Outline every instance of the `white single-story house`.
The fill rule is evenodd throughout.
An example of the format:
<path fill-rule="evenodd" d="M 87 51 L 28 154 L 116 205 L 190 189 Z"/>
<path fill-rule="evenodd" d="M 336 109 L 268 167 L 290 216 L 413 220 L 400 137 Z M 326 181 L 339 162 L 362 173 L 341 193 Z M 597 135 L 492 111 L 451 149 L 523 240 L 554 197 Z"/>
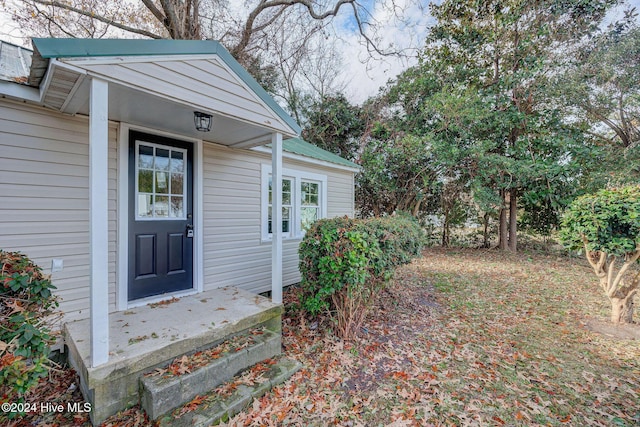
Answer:
<path fill-rule="evenodd" d="M 183 298 L 229 287 L 253 294 L 271 290 L 273 303 L 281 303 L 282 287 L 300 281 L 297 249 L 307 224 L 317 218 L 354 215 L 354 176 L 359 166 L 299 139 L 300 127 L 256 82 L 217 41 L 73 39 L 33 39 L 34 52 L 5 43 L 0 43 L 0 249 L 22 251 L 51 274 L 66 322 L 86 319 L 90 356 L 86 370 L 109 364 L 115 354 L 110 345 L 115 329 L 109 327 L 110 316 L 170 298 Z M 15 76 L 22 66 L 30 75 Z M 271 182 L 282 182 L 271 192 Z"/>

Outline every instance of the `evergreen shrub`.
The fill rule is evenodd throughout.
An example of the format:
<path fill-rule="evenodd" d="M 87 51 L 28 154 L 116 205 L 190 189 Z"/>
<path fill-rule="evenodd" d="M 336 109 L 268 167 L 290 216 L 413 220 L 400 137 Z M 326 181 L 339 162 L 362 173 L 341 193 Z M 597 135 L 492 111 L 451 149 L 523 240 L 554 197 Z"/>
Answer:
<path fill-rule="evenodd" d="M 389 217 L 366 219 L 355 219 L 344 217 L 316 221 L 307 231 L 299 249 L 302 293 L 301 298 L 302 308 L 312 316 L 327 312 L 335 323 L 338 335 L 346 339 L 354 338 L 369 309 L 373 304 L 377 295 L 386 287 L 396 267 L 407 263 L 420 254 L 425 240 L 424 232 L 416 221 L 407 214 Z"/>

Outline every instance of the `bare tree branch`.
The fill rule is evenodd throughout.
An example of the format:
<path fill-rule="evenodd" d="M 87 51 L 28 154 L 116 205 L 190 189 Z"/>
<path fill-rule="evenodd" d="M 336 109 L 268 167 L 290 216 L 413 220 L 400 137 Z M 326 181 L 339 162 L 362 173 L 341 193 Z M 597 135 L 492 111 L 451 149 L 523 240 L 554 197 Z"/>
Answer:
<path fill-rule="evenodd" d="M 96 14 L 91 11 L 87 11 L 58 1 L 36 0 L 31 0 L 35 3 L 45 6 L 55 7 L 82 15 L 126 31 L 155 39 L 161 39 L 161 36 L 146 30 L 141 29 L 119 23 L 115 21 Z M 60 27 L 55 21 L 54 23 Z"/>
<path fill-rule="evenodd" d="M 160 23 L 165 22 L 166 18 L 166 17 L 155 5 L 152 0 L 141 0 L 142 2 L 156 18 Z"/>
<path fill-rule="evenodd" d="M 259 4 L 252 11 L 249 15 L 246 21 L 243 29 L 241 38 L 237 44 L 231 49 L 231 53 L 235 55 L 245 50 L 248 45 L 253 34 L 268 25 L 254 28 L 254 25 L 260 14 L 270 9 L 279 7 L 282 9 L 276 14 L 276 18 L 287 8 L 296 4 L 299 4 L 307 8 L 309 14 L 312 18 L 320 21 L 332 16 L 336 16 L 343 5 L 348 4 L 352 5 L 356 14 L 357 10 L 355 6 L 356 0 L 339 0 L 334 6 L 334 8 L 323 13 L 316 12 L 310 0 L 261 0 Z"/>

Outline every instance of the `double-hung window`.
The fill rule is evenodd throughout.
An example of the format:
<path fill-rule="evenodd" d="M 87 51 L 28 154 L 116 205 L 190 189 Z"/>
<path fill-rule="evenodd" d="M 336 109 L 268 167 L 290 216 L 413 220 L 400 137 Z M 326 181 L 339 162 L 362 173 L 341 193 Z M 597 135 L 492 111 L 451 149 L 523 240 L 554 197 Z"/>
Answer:
<path fill-rule="evenodd" d="M 290 235 L 292 231 L 291 223 L 293 206 L 292 203 L 292 186 L 293 178 L 283 177 L 282 182 L 282 229 L 283 235 L 291 236 Z M 268 233 L 272 234 L 272 213 L 273 195 L 272 176 L 269 174 L 268 195 Z"/>
<path fill-rule="evenodd" d="M 282 230 L 284 238 L 302 238 L 307 228 L 318 219 L 326 217 L 327 207 L 327 176 L 299 170 L 284 168 L 283 172 L 282 187 Z M 273 202 L 273 183 L 270 165 L 262 164 L 262 240 L 267 242 L 271 239 L 273 228 L 272 216 Z"/>
<path fill-rule="evenodd" d="M 321 185 L 320 182 L 301 180 L 301 212 L 300 217 L 302 230 L 304 231 L 315 221 L 321 217 L 320 198 L 320 189 Z"/>

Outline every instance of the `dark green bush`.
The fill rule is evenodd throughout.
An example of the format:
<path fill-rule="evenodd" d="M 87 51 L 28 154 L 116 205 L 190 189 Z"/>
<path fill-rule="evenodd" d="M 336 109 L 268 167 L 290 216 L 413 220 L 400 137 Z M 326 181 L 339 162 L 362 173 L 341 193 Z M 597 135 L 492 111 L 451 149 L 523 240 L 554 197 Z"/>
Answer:
<path fill-rule="evenodd" d="M 359 328 L 370 306 L 375 302 L 375 298 L 386 285 L 396 267 L 409 262 L 420 253 L 424 240 L 424 233 L 418 224 L 409 216 L 390 217 L 359 220 L 345 217 L 319 220 L 310 227 L 301 243 L 299 251 L 302 277 L 302 308 L 313 316 L 327 311 L 335 322 L 338 334 L 344 338 L 352 338 Z"/>
<path fill-rule="evenodd" d="M 52 294 L 53 286 L 48 276 L 44 275 L 41 269 L 24 255 L 18 252 L 8 252 L 0 250 L 0 393 L 3 401 L 16 402 L 47 373 L 49 346 L 53 341 L 48 325 L 49 317 L 57 305 L 57 300 Z"/>

